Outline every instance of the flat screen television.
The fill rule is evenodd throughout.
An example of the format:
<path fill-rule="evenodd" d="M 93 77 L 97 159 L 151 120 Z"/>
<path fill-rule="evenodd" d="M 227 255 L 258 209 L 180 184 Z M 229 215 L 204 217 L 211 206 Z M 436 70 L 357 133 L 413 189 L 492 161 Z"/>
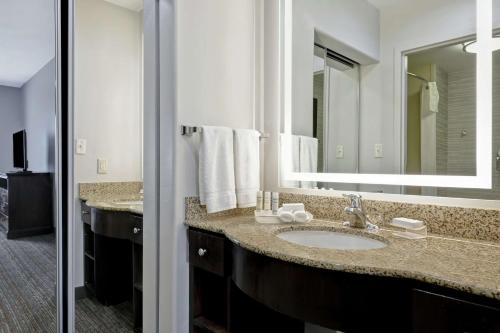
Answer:
<path fill-rule="evenodd" d="M 22 171 L 27 171 L 28 165 L 27 157 L 26 136 L 26 131 L 22 130 L 13 134 L 13 154 L 14 168 L 19 168 L 24 170 Z"/>

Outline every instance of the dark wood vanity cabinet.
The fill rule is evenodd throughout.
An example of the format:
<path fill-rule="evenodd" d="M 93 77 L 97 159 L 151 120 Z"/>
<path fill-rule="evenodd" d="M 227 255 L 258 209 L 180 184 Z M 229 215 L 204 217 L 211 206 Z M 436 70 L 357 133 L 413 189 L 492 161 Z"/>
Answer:
<path fill-rule="evenodd" d="M 479 333 L 496 333 L 500 332 L 500 308 L 476 303 L 472 301 L 460 299 L 418 289 L 412 290 L 412 312 L 413 332 L 418 333 L 458 332 Z"/>
<path fill-rule="evenodd" d="M 134 215 L 133 218 L 134 222 L 132 238 L 133 282 L 133 303 L 134 325 L 135 332 L 142 332 L 143 292 L 143 243 L 142 220 L 142 216 Z"/>
<path fill-rule="evenodd" d="M 231 272 L 231 244 L 226 238 L 214 233 L 196 230 L 188 230 L 190 273 L 190 333 L 212 332 L 216 333 L 233 332 L 251 333 L 258 332 L 273 332 L 304 333 L 304 324 L 300 321 L 279 313 L 257 302 L 239 290 L 232 281 Z"/>
<path fill-rule="evenodd" d="M 97 209 L 92 209 L 82 202 L 81 207 L 81 213 L 84 229 L 84 282 L 87 293 L 96 297 L 98 301 L 104 305 L 114 305 L 128 301 L 132 301 L 134 321 L 134 328 L 136 332 L 142 332 L 142 216 L 126 212 L 116 212 Z"/>
<path fill-rule="evenodd" d="M 454 333 L 471 332 L 500 333 L 500 302 L 494 300 L 412 280 L 342 272 L 311 267 L 276 259 L 247 250 L 219 234 L 192 228 L 188 228 L 190 275 L 190 332 L 232 332 L 236 333 L 257 332 L 304 332 L 304 323 L 308 322 L 342 332 L 377 332 Z"/>

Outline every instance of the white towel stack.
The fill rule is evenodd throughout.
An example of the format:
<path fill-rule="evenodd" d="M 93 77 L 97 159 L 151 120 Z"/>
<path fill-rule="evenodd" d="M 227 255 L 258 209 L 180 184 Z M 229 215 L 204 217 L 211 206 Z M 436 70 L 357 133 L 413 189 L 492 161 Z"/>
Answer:
<path fill-rule="evenodd" d="M 233 135 L 233 129 L 223 127 L 203 126 L 199 154 L 199 179 L 200 201 L 202 205 L 206 205 L 208 214 L 238 207 L 251 207 L 256 205 L 256 193 L 260 187 L 260 162 L 259 141 L 260 133 L 254 130 L 235 130 Z"/>
<path fill-rule="evenodd" d="M 203 126 L 202 131 L 199 154 L 199 181 L 200 201 L 202 205 L 206 205 L 208 214 L 229 209 L 236 208 L 235 178 L 234 165 L 233 132 L 230 128 L 221 127 Z"/>
<path fill-rule="evenodd" d="M 260 158 L 259 143 L 260 133 L 254 130 L 242 129 L 236 129 L 234 132 L 234 148 L 235 170 L 235 180 L 236 188 L 237 206 L 241 208 L 253 207 L 256 206 L 256 193 L 260 188 Z"/>

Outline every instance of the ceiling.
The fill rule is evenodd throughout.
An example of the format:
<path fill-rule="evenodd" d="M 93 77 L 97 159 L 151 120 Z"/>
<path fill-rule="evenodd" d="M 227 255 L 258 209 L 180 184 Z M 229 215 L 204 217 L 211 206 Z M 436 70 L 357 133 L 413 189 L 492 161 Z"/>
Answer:
<path fill-rule="evenodd" d="M 468 70 L 475 70 L 476 66 L 476 54 L 464 53 L 462 44 L 456 44 L 447 46 L 434 48 L 414 53 L 409 55 L 408 58 L 409 63 L 416 65 L 436 64 L 447 73 Z M 493 64 L 497 67 L 500 63 L 500 51 L 493 52 Z"/>
<path fill-rule="evenodd" d="M 55 51 L 55 26 L 53 10 L 53 0 L 0 0 L 0 85 L 15 87 L 20 87 L 26 82 L 54 57 Z"/>
<path fill-rule="evenodd" d="M 28 81 L 45 65 L 55 56 L 55 22 L 53 4 L 54 0 L 0 0 L 0 86 L 21 87 Z M 135 11 L 140 11 L 143 7 L 143 0 L 104 0 L 117 5 Z"/>
<path fill-rule="evenodd" d="M 104 0 L 106 1 L 113 4 L 135 11 L 139 11 L 143 9 L 143 4 L 144 0 Z"/>
<path fill-rule="evenodd" d="M 453 45 L 434 48 L 414 53 L 409 56 L 409 62 L 410 62 L 416 65 L 435 64 L 442 68 L 446 72 L 451 72 L 460 71 L 466 69 L 474 69 L 476 65 L 476 59 L 475 54 L 465 53 L 462 48 L 462 44 L 457 44 Z"/>

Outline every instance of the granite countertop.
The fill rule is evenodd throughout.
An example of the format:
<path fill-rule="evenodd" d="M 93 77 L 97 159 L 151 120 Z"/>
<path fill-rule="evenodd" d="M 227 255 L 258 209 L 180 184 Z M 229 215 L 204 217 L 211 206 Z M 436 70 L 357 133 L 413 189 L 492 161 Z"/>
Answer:
<path fill-rule="evenodd" d="M 86 205 L 90 207 L 108 211 L 127 212 L 143 215 L 143 204 L 127 204 L 128 201 L 142 201 L 138 198 L 126 198 L 128 199 L 119 198 L 114 200 L 112 199 L 100 200 L 87 200 Z"/>
<path fill-rule="evenodd" d="M 142 202 L 142 196 L 139 194 L 142 187 L 142 182 L 100 182 L 98 183 L 79 183 L 79 198 L 84 201 L 85 201 L 87 206 L 103 210 L 123 212 L 127 212 L 143 215 L 143 205 L 138 202 Z"/>
<path fill-rule="evenodd" d="M 345 227 L 339 222 L 320 220 L 314 220 L 306 224 L 262 224 L 256 223 L 253 216 L 234 216 L 232 217 L 214 218 L 202 220 L 186 220 L 185 225 L 226 235 L 231 241 L 251 251 L 282 260 L 319 268 L 356 273 L 392 277 L 409 278 L 500 300 L 500 244 L 496 243 L 432 235 L 420 240 L 410 240 L 393 236 L 391 231 L 383 228 L 374 233 Z M 381 249 L 352 251 L 314 248 L 297 245 L 278 238 L 274 236 L 281 231 L 306 229 L 339 231 L 358 234 L 385 241 L 389 245 Z"/>

